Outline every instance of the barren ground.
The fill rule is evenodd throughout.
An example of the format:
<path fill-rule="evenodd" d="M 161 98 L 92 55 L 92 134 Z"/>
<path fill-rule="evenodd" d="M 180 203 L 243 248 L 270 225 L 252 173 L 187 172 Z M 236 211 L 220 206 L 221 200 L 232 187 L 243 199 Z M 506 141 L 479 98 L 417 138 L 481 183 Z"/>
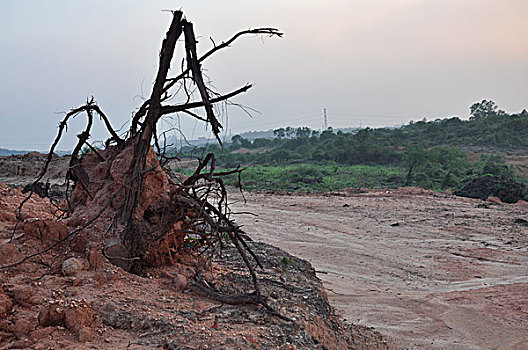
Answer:
<path fill-rule="evenodd" d="M 0 349 L 278 349 L 284 350 L 307 349 L 346 349 L 389 350 L 393 348 L 380 334 L 364 326 L 345 325 L 328 303 L 327 294 L 310 264 L 275 247 L 260 242 L 248 242 L 263 265 L 258 274 L 259 285 L 271 310 L 253 303 L 234 305 L 220 302 L 191 282 L 200 263 L 203 267 L 203 276 L 213 286 L 234 299 L 238 293 L 252 291 L 252 285 L 243 261 L 233 247 L 225 245 L 221 259 L 206 260 L 190 251 L 183 252 L 173 264 L 148 269 L 143 276 L 133 275 L 110 263 L 90 238 L 97 224 L 86 229 L 67 246 L 62 244 L 14 267 L 0 270 Z M 14 236 L 15 210 L 24 196 L 21 191 L 0 183 L 0 267 L 19 261 L 24 257 L 48 247 L 69 232 L 63 221 L 54 221 L 49 200 L 34 196 L 26 202 L 20 222 Z M 289 319 L 279 318 L 276 312 Z"/>
<path fill-rule="evenodd" d="M 329 292 L 330 301 L 347 321 L 375 328 L 402 348 L 415 349 L 528 349 L 528 215 L 528 204 L 524 202 L 515 204 L 494 203 L 445 195 L 419 189 L 399 189 L 395 190 L 370 190 L 365 193 L 346 191 L 324 195 L 301 195 L 246 193 L 247 204 L 242 203 L 240 195 L 232 195 L 235 211 L 255 213 L 259 216 L 239 215 L 237 219 L 254 238 L 277 246 L 312 263 Z"/>

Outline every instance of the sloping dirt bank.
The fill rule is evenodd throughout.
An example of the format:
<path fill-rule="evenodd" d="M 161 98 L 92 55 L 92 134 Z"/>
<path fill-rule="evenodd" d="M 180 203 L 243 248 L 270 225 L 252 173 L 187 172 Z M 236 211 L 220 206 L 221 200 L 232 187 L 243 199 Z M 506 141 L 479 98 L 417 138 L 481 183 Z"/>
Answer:
<path fill-rule="evenodd" d="M 259 216 L 241 215 L 237 220 L 253 233 L 255 238 L 279 247 L 312 263 L 328 291 L 331 304 L 349 321 L 374 328 L 403 348 L 414 349 L 528 349 L 528 203 L 507 204 L 456 197 L 418 189 L 407 189 L 393 190 L 369 190 L 365 193 L 341 192 L 325 195 L 289 195 L 257 193 L 246 193 L 247 205 L 238 194 L 233 198 L 235 211 L 253 212 Z"/>

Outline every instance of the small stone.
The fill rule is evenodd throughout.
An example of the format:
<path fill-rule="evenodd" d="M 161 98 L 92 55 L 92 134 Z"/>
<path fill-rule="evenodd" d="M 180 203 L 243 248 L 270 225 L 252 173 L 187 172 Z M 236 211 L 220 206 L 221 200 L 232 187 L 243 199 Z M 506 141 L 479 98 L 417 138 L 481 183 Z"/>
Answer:
<path fill-rule="evenodd" d="M 182 291 L 188 289 L 189 287 L 188 279 L 182 274 L 178 274 L 180 273 L 176 274 L 173 280 L 174 286 L 174 288 L 178 291 Z"/>
<path fill-rule="evenodd" d="M 111 263 L 115 265 L 120 267 L 126 271 L 130 269 L 131 265 L 131 261 L 129 257 L 128 249 L 119 240 L 115 238 L 111 238 L 104 248 L 105 255 Z"/>
<path fill-rule="evenodd" d="M 82 327 L 81 329 L 80 327 L 78 334 L 78 338 L 79 342 L 89 342 L 93 340 L 96 336 L 95 332 L 90 328 L 86 327 Z"/>
<path fill-rule="evenodd" d="M 495 204 L 499 205 L 503 203 L 500 198 L 492 196 L 491 196 L 486 199 L 486 200 L 487 203 L 491 204 Z"/>
<path fill-rule="evenodd" d="M 204 280 L 208 282 L 213 282 L 214 278 L 213 274 L 210 272 L 204 272 L 203 275 Z"/>
<path fill-rule="evenodd" d="M 83 270 L 84 266 L 83 262 L 79 259 L 75 258 L 69 258 L 64 261 L 61 268 L 62 272 L 65 276 L 72 276 Z"/>

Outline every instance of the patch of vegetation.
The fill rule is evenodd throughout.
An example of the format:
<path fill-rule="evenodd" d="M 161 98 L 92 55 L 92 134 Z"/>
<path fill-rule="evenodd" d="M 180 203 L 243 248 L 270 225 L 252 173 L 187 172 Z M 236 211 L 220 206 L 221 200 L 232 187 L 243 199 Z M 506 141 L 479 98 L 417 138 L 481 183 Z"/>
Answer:
<path fill-rule="evenodd" d="M 502 156 L 494 153 L 509 152 L 528 153 L 528 111 L 510 115 L 498 109 L 494 102 L 483 100 L 470 107 L 471 118 L 467 121 L 455 117 L 441 120 L 412 122 L 399 128 L 362 129 L 347 133 L 330 129 L 320 132 L 306 128 L 282 128 L 274 130 L 275 138 L 250 140 L 237 135 L 232 138 L 232 143 L 223 148 L 214 145 L 203 148 L 192 147 L 181 150 L 183 157 L 214 152 L 220 166 L 227 169 L 242 165 L 249 168 L 242 174 L 246 189 L 275 189 L 291 191 L 329 191 L 349 187 L 367 187 L 372 188 L 406 186 L 417 186 L 440 191 L 448 189 L 462 193 L 462 189 L 474 179 L 491 175 L 508 183 L 512 181 L 528 185 L 528 180 L 515 175 L 511 168 L 506 165 Z M 466 149 L 478 150 L 484 155 L 478 162 L 468 160 Z M 233 177 L 229 182 L 236 183 Z M 521 198 L 527 195 L 525 190 Z"/>
<path fill-rule="evenodd" d="M 282 264 L 286 265 L 287 266 L 291 265 L 292 263 L 292 259 L 291 257 L 284 256 L 281 260 Z"/>
<path fill-rule="evenodd" d="M 318 192 L 331 191 L 350 187 L 357 188 L 361 187 L 370 188 L 388 187 L 393 188 L 404 185 L 404 171 L 399 167 L 359 165 L 353 166 L 304 164 L 295 164 L 284 166 L 252 166 L 246 169 L 243 174 L 243 185 L 245 190 L 264 190 L 273 189 L 289 191 L 299 191 Z M 234 176 L 225 181 L 232 185 L 237 185 L 237 180 Z"/>

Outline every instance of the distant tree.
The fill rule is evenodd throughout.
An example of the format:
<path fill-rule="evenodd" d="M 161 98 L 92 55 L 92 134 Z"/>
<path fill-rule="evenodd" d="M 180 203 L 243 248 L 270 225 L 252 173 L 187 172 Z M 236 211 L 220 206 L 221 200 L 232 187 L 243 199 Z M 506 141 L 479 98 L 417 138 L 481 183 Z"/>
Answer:
<path fill-rule="evenodd" d="M 480 162 L 475 163 L 475 169 L 478 175 L 492 175 L 507 178 L 514 179 L 514 174 L 513 169 L 506 165 L 505 161 L 502 155 L 498 154 L 490 154 L 488 155 L 481 155 Z"/>
<path fill-rule="evenodd" d="M 286 134 L 285 133 L 285 129 L 283 128 L 280 128 L 273 130 L 274 136 L 277 138 L 282 139 L 284 138 Z"/>
<path fill-rule="evenodd" d="M 272 144 L 272 140 L 263 138 L 258 138 L 253 141 L 253 148 L 255 148 L 270 147 Z"/>
<path fill-rule="evenodd" d="M 335 135 L 332 128 L 329 127 L 328 129 L 323 131 L 320 135 L 320 140 L 326 140 L 334 137 Z"/>
<path fill-rule="evenodd" d="M 427 148 L 423 145 L 409 147 L 405 152 L 403 159 L 407 172 L 406 181 L 406 185 L 410 185 L 412 181 L 414 171 L 419 164 L 424 164 L 427 158 Z"/>
<path fill-rule="evenodd" d="M 311 129 L 307 127 L 300 127 L 296 129 L 296 134 L 295 134 L 297 138 L 307 138 L 309 137 L 311 133 Z"/>
<path fill-rule="evenodd" d="M 498 107 L 494 101 L 490 100 L 483 100 L 480 102 L 474 103 L 470 108 L 470 116 L 471 114 L 470 120 L 482 120 L 487 118 L 491 116 L 499 115 L 503 115 L 506 113 L 503 111 L 498 109 Z"/>
<path fill-rule="evenodd" d="M 232 147 L 233 149 L 237 149 L 242 147 L 247 148 L 251 148 L 251 141 L 248 140 L 239 135 L 236 135 L 231 138 L 232 143 Z"/>
<path fill-rule="evenodd" d="M 295 137 L 296 131 L 293 127 L 286 127 L 285 129 L 285 133 L 287 138 L 291 138 Z"/>

